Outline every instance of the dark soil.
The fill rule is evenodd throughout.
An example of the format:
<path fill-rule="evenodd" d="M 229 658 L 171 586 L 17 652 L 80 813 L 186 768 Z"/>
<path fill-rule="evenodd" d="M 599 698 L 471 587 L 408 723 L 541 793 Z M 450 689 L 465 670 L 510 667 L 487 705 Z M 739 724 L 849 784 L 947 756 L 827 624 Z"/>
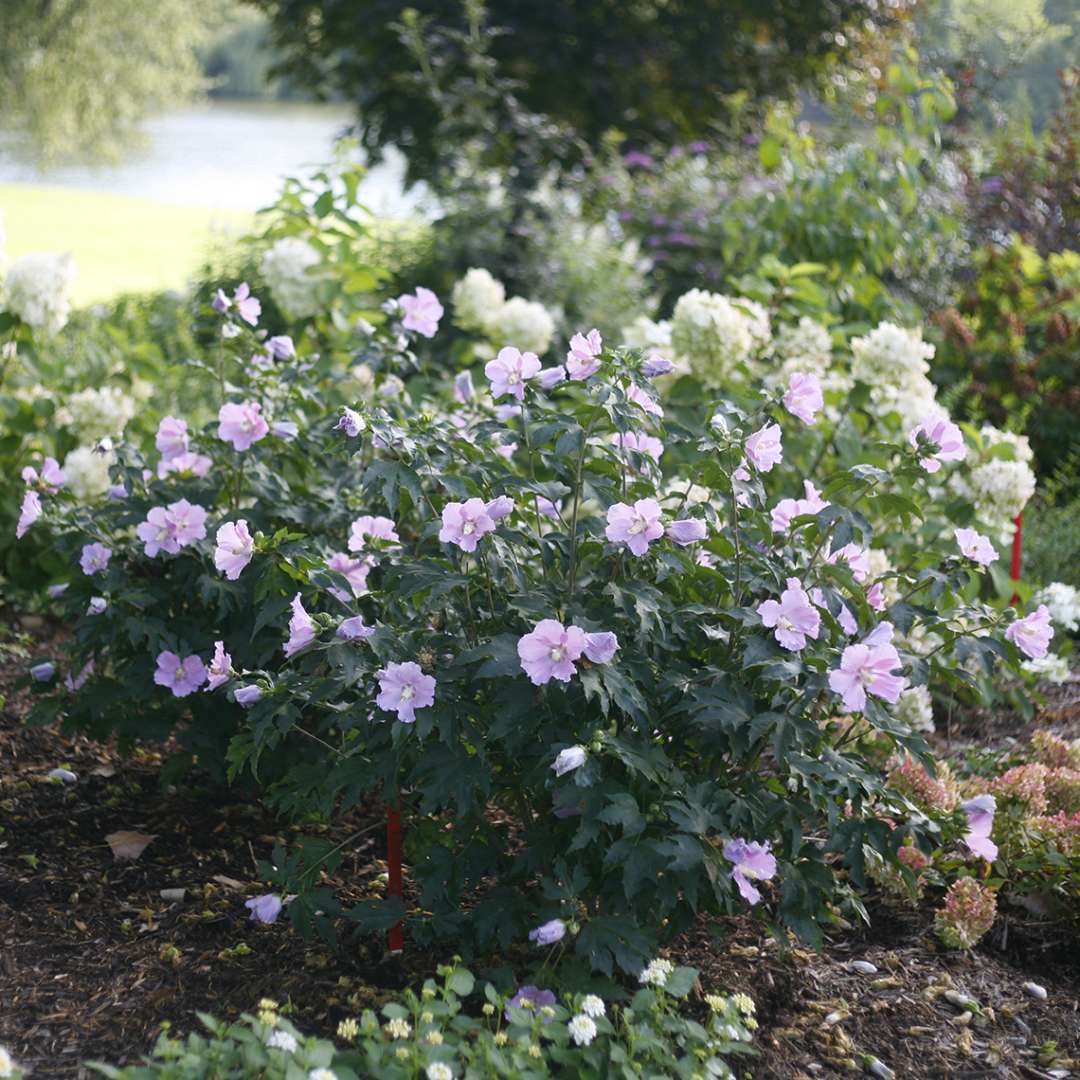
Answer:
<path fill-rule="evenodd" d="M 165 1019 L 181 1032 L 194 1027 L 196 1009 L 231 1018 L 266 996 L 294 1005 L 293 1020 L 304 1030 L 332 1037 L 338 1021 L 429 975 L 440 958 L 407 947 L 403 957 L 388 957 L 383 937 L 349 941 L 337 951 L 303 940 L 286 924 L 263 927 L 250 922 L 242 901 L 265 890 L 255 865 L 292 832 L 255 804 L 228 801 L 192 786 L 164 790 L 159 783 L 161 755 L 145 751 L 123 759 L 109 746 L 22 724 L 26 703 L 10 686 L 26 662 L 11 634 L 0 643 L 0 866 L 0 1042 L 38 1077 L 88 1076 L 82 1061 L 132 1062 L 147 1051 Z M 1036 925 L 1024 912 L 1005 912 L 978 952 L 968 955 L 938 951 L 930 929 L 933 912 L 878 907 L 869 928 L 838 929 L 816 954 L 790 942 L 782 949 L 750 919 L 702 922 L 669 949 L 670 958 L 699 968 L 704 989 L 749 992 L 758 1006 L 760 1058 L 743 1060 L 753 1077 L 824 1077 L 865 1070 L 864 1055 L 875 1055 L 900 1077 L 1041 1077 L 1080 1074 L 1080 948 L 1062 927 Z M 385 851 L 380 817 L 374 808 L 340 822 L 326 835 L 345 844 L 346 859 L 328 883 L 349 902 L 380 894 Z M 120 829 L 155 835 L 137 861 L 116 861 L 104 837 Z M 1063 734 L 1080 734 L 1080 693 L 1054 701 L 1053 726 Z M 78 782 L 67 786 L 44 778 L 57 765 L 77 773 Z M 975 1016 L 945 999 L 948 990 L 979 1002 Z M 1002 718 L 993 739 L 1022 737 L 1015 717 L 1011 734 Z M 858 974 L 847 965 L 856 958 L 875 964 L 876 974 Z M 1024 991 L 1029 980 L 1047 989 L 1045 1002 Z M 953 749 L 969 735 L 954 726 Z"/>

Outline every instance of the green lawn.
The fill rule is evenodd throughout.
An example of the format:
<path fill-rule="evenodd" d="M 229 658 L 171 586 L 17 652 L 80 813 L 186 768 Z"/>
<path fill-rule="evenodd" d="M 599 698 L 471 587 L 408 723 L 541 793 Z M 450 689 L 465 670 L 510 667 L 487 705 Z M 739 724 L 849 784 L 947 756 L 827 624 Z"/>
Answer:
<path fill-rule="evenodd" d="M 106 299 L 126 291 L 141 291 L 182 287 L 211 250 L 243 232 L 252 223 L 252 215 L 239 211 L 176 206 L 130 197 L 27 184 L 0 184 L 0 210 L 7 230 L 7 262 L 33 251 L 72 252 L 80 271 L 73 290 L 76 306 Z"/>

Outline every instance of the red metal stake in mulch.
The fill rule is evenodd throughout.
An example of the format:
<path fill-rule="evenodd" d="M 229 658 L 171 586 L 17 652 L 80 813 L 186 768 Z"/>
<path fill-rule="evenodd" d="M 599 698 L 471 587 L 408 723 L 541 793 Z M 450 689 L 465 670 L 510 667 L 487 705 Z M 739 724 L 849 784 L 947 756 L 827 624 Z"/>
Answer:
<path fill-rule="evenodd" d="M 1022 527 L 1023 523 L 1023 511 L 1014 520 L 1014 534 L 1012 552 L 1010 576 L 1013 581 L 1019 581 L 1021 576 Z M 1010 602 L 1015 605 L 1019 600 L 1018 594 L 1014 593 Z"/>
<path fill-rule="evenodd" d="M 388 895 L 392 897 L 403 898 L 402 872 L 403 866 L 401 813 L 399 804 L 387 806 L 387 829 Z M 403 952 L 404 942 L 403 923 L 400 922 L 389 930 L 388 941 L 391 954 L 399 954 Z"/>

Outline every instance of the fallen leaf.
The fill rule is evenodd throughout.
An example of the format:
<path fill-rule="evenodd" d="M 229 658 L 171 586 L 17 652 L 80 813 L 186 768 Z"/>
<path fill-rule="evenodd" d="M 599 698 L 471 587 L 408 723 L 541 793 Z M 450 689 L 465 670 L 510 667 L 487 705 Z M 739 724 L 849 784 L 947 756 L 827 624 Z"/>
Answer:
<path fill-rule="evenodd" d="M 104 764 L 94 768 L 91 772 L 91 775 L 101 777 L 108 778 L 114 776 L 116 771 L 114 766 L 108 764 Z"/>
<path fill-rule="evenodd" d="M 105 839 L 111 849 L 116 861 L 129 860 L 133 861 L 138 859 L 149 843 L 156 838 L 156 834 L 144 834 L 132 831 L 119 831 L 107 835 Z"/>

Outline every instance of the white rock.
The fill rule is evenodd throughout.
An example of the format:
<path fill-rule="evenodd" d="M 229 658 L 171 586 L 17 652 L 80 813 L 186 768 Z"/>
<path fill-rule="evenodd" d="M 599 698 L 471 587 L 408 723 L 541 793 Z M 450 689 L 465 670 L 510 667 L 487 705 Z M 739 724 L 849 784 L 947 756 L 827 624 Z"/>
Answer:
<path fill-rule="evenodd" d="M 893 1071 L 876 1057 L 868 1056 L 864 1061 L 867 1072 L 880 1078 L 880 1080 L 892 1080 L 895 1075 Z"/>
<path fill-rule="evenodd" d="M 1024 991 L 1030 996 L 1044 1002 L 1047 998 L 1047 990 L 1042 986 L 1033 982 L 1025 982 L 1023 986 Z"/>
<path fill-rule="evenodd" d="M 878 973 L 878 968 L 873 964 L 867 961 L 859 960 L 853 960 L 848 965 L 849 969 L 863 975 L 871 975 Z"/>

